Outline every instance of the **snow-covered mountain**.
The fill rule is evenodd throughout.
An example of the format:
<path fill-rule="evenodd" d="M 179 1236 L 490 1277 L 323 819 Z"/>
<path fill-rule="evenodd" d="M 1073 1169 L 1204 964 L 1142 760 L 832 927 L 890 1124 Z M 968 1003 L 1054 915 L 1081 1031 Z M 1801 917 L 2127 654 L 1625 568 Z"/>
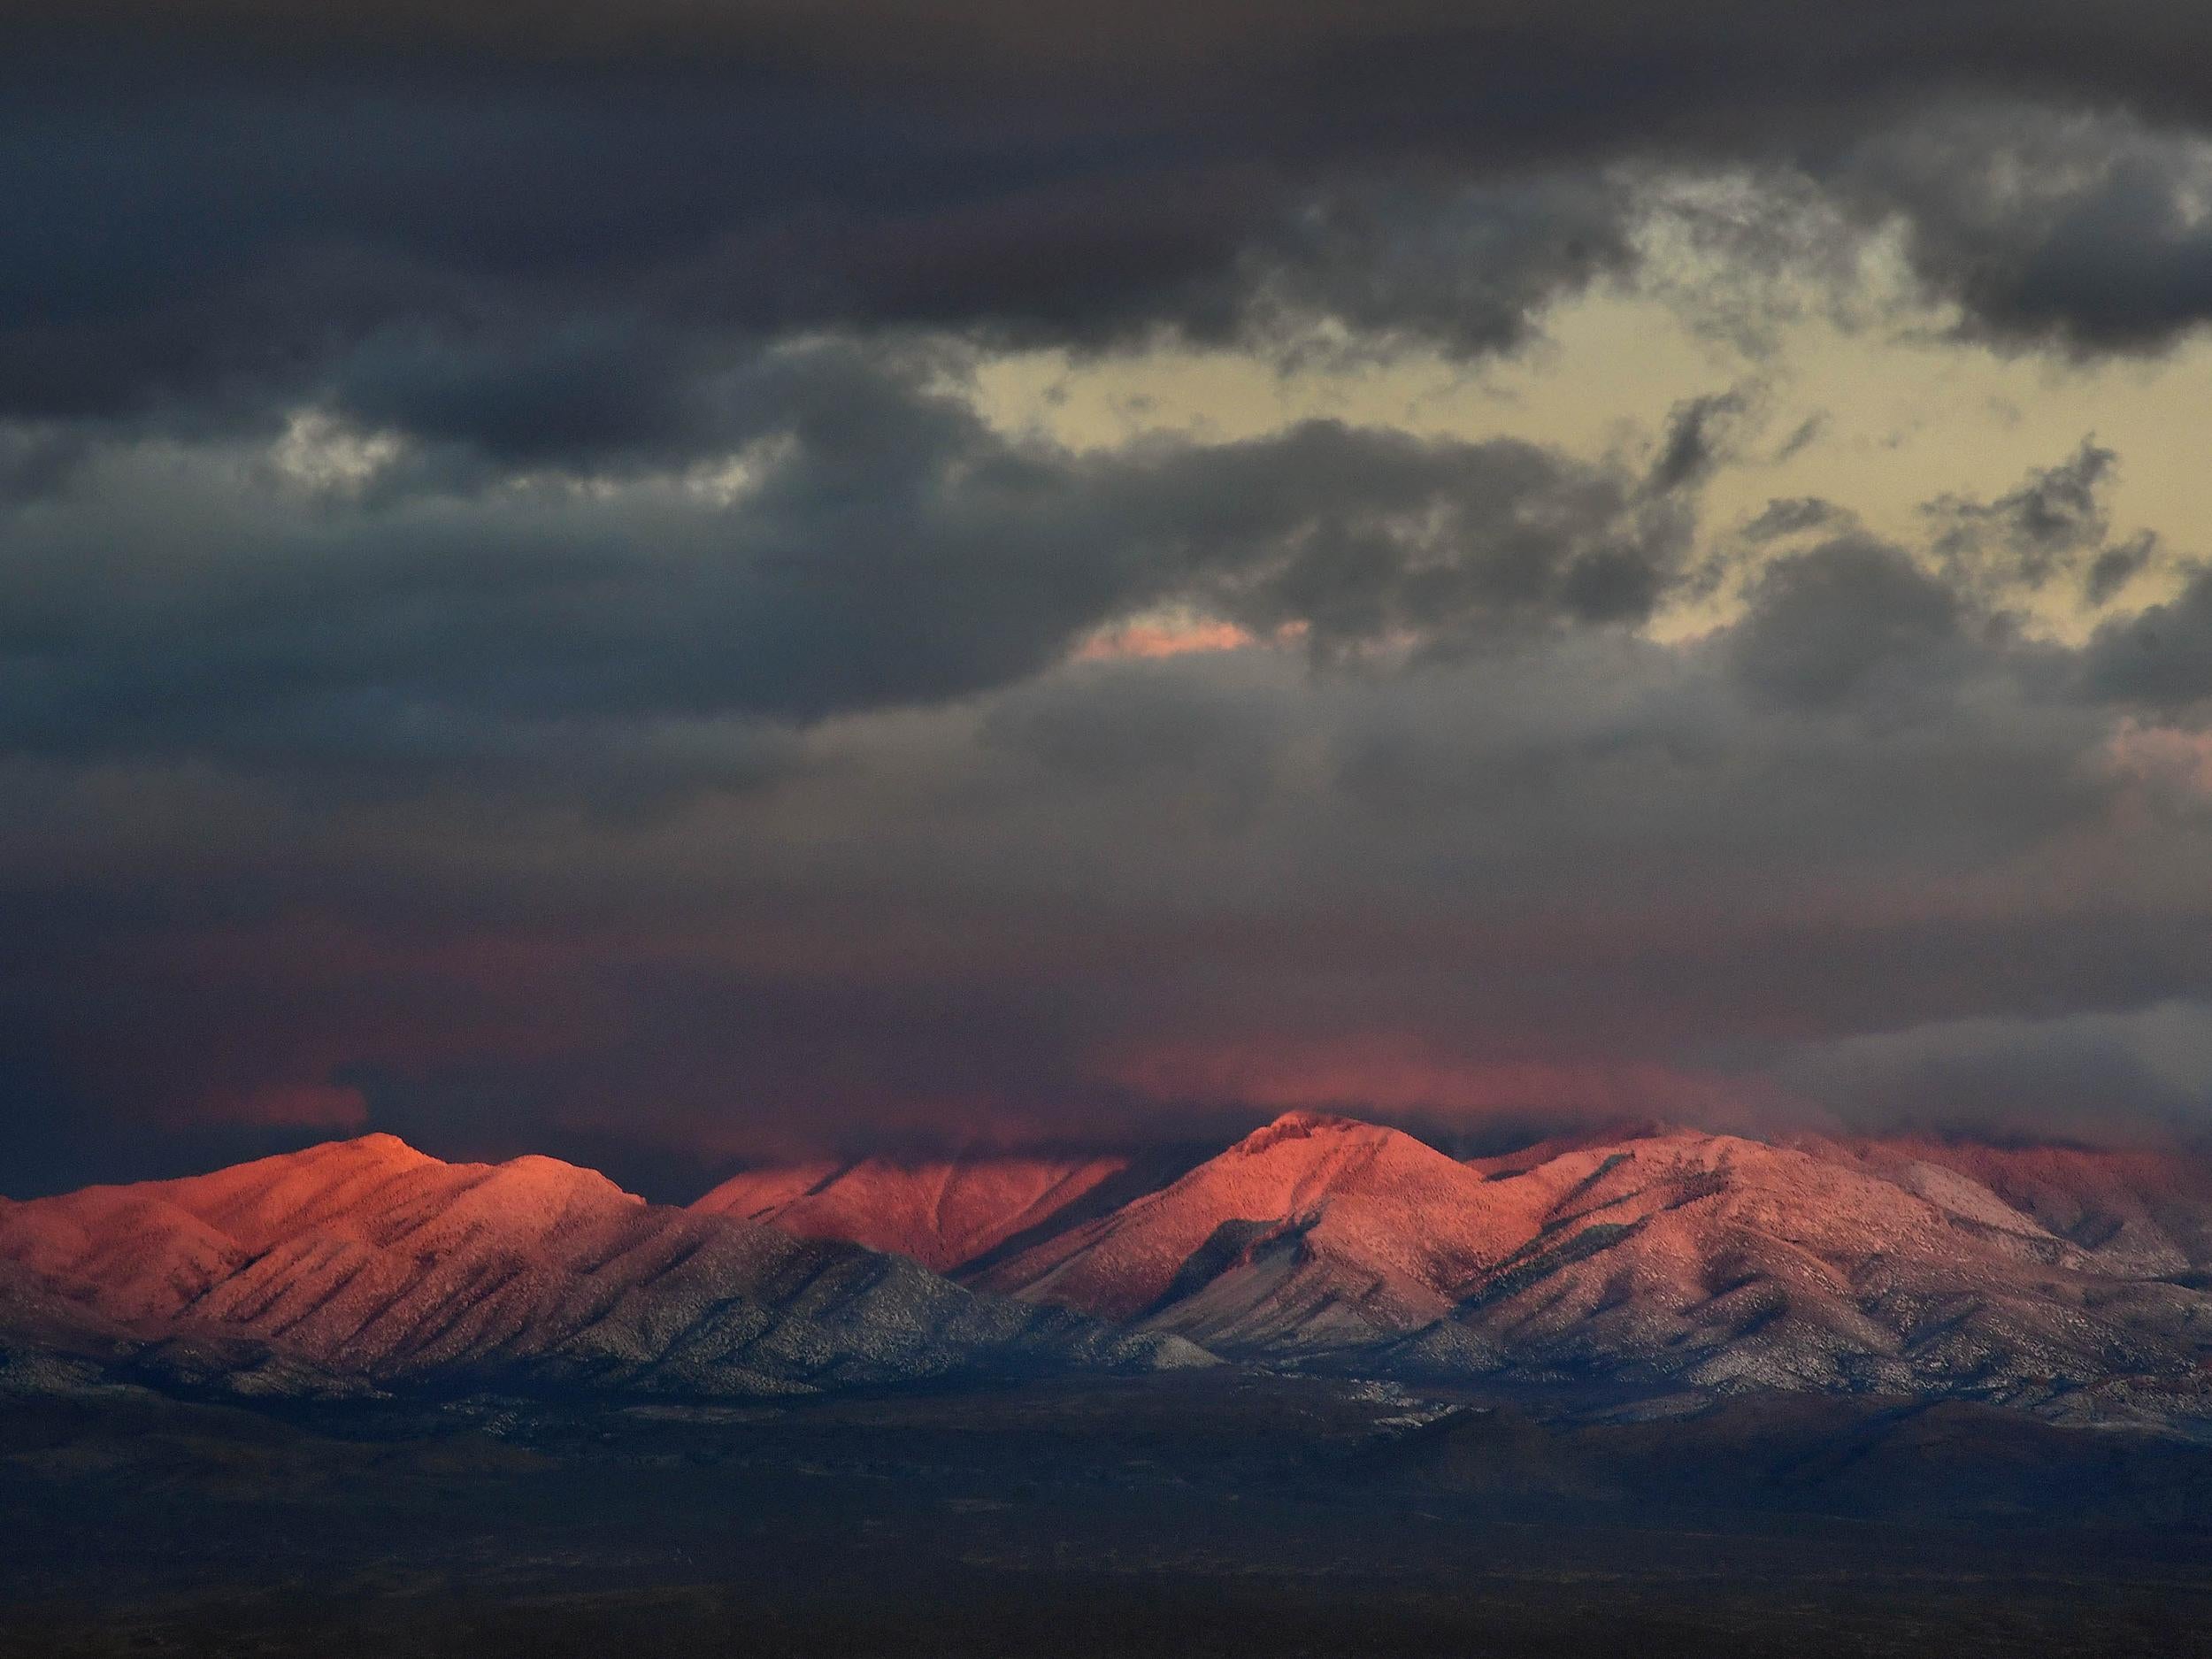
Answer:
<path fill-rule="evenodd" d="M 1768 1388 L 1974 1395 L 2047 1409 L 2212 1416 L 2212 1164 L 2182 1154 L 1801 1138 L 1781 1143 L 1662 1126 L 1576 1136 L 1495 1157 L 1458 1159 L 1396 1130 L 1342 1118 L 1294 1112 L 1204 1160 L 988 1155 L 909 1164 L 884 1159 L 749 1171 L 684 1210 L 646 1204 L 592 1171 L 534 1156 L 499 1165 L 447 1164 L 378 1135 L 186 1179 L 0 1205 L 0 1339 L 24 1352 L 280 1390 L 466 1379 L 719 1394 L 774 1392 L 1038 1365 L 1156 1366 L 1226 1356 L 1410 1379 L 1603 1382 L 1646 1390 Z"/>
<path fill-rule="evenodd" d="M 2212 1352 L 2212 1165 L 2179 1154 L 1801 1138 L 1784 1144 L 1664 1127 L 1568 1138 L 1498 1157 L 1458 1161 L 1398 1131 L 1341 1118 L 1294 1112 L 1180 1176 L 1102 1215 L 1064 1206 L 1056 1223 L 1048 1182 L 1018 1184 L 1019 1217 L 994 1231 L 982 1213 L 964 1209 L 960 1237 L 1018 1236 L 1021 1248 L 971 1255 L 933 1233 L 932 1260 L 976 1287 L 1186 1337 L 1223 1355 L 1335 1364 L 1396 1376 L 1609 1379 L 1650 1386 L 1765 1386 L 1969 1394 L 2032 1402 L 2123 1397 L 2139 1406 L 2196 1402 Z M 942 1169 L 871 1172 L 870 1190 L 902 1194 L 881 1214 L 910 1210 L 916 1190 L 988 1193 L 998 1178 Z M 837 1207 L 804 1200 L 808 1230 L 838 1233 Z"/>
<path fill-rule="evenodd" d="M 1011 1366 L 1143 1365 L 1204 1360 L 1186 1344 L 1115 1333 L 1078 1315 L 972 1293 L 907 1260 L 837 1240 L 807 1240 L 721 1215 L 647 1204 L 596 1173 L 540 1156 L 495 1165 L 443 1164 L 388 1135 L 370 1135 L 187 1179 L 79 1192 L 0 1208 L 0 1325 L 18 1348 L 35 1348 L 250 1391 L 324 1390 L 436 1379 L 602 1386 L 710 1394 L 776 1393 Z"/>

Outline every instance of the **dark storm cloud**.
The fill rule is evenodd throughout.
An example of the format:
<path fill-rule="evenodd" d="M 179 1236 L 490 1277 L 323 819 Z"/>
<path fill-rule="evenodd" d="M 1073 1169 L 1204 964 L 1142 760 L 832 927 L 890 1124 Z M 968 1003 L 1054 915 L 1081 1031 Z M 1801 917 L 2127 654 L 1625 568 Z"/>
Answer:
<path fill-rule="evenodd" d="M 1379 351 L 1409 343 L 1429 345 L 1454 357 L 1474 357 L 1521 345 L 1544 305 L 1634 264 L 1628 229 L 1633 204 L 1624 188 L 1602 179 L 1553 175 L 1480 188 L 1426 182 L 1386 185 L 1357 180 L 1325 186 L 1241 256 L 1251 294 L 1243 303 L 1248 334 L 1299 342 L 1326 324 L 1348 331 L 1363 349 Z"/>
<path fill-rule="evenodd" d="M 2196 10 L 2168 0 L 2122 0 L 2089 16 L 2062 0 L 2032 0 L 2001 8 L 1982 0 L 1778 9 L 1749 0 L 1695 0 L 1663 9 L 1609 0 L 1458 4 L 1439 0 L 1215 1 L 1203 6 L 1139 0 L 1103 16 L 1073 0 L 953 0 L 919 10 L 888 0 L 856 0 L 830 10 L 795 0 L 652 0 L 616 12 L 525 0 L 460 8 L 397 0 L 339 12 L 303 12 L 277 0 L 95 0 L 66 8 L 37 0 L 12 0 L 5 17 L 58 36 L 114 25 L 265 46 L 357 50 L 372 43 L 468 50 L 527 62 L 557 61 L 570 52 L 634 58 L 725 57 L 971 87 L 1039 75 L 1058 84 L 1126 86 L 1132 78 L 1196 74 L 1227 86 L 1297 84 L 1333 67 L 1343 74 L 1394 67 L 1409 85 L 1438 87 L 1514 48 L 1526 104 L 1603 83 L 1649 104 L 1742 77 L 1746 94 L 1799 99 L 1811 85 L 1846 86 L 1981 74 L 2014 80 L 2043 79 L 2176 98 L 2202 92 L 2184 58 L 2212 39 Z"/>
<path fill-rule="evenodd" d="M 1853 1119 L 1939 1131 L 1987 1132 L 1994 1125 L 2021 1134 L 2079 1136 L 2099 1107 L 2124 1102 L 2137 1130 L 2200 1136 L 2212 1107 L 2212 1005 L 2175 1001 L 2129 1014 L 2094 1012 L 2047 1018 L 1985 1018 L 1917 1025 L 1898 1032 L 1816 1046 L 1787 1062 L 1783 1074 L 1790 1086 Z"/>
<path fill-rule="evenodd" d="M 1994 497 L 1944 496 L 1909 547 L 1878 538 L 1847 503 L 1778 501 L 1728 535 L 1700 538 L 1699 493 L 1762 448 L 1756 384 L 1692 397 L 1609 460 L 1316 420 L 1239 442 L 1187 434 L 1079 451 L 993 428 L 962 392 L 978 355 L 1009 347 L 1235 346 L 1287 366 L 1432 349 L 1463 365 L 1529 345 L 1560 298 L 1645 280 L 1727 338 L 1761 349 L 1771 294 L 1892 238 L 1914 286 L 1977 342 L 2077 355 L 2162 349 L 2206 317 L 2209 15 L 2183 4 L 388 4 L 337 9 L 206 0 L 0 9 L 0 1170 L 53 1181 L 379 1122 L 458 1151 L 599 1144 L 775 1148 L 967 1132 L 1155 1133 L 1163 1115 L 1250 1109 L 1237 1068 L 1309 1044 L 1471 1070 L 1779 1080 L 1850 1120 L 2003 1115 L 2008 1094 L 2083 1128 L 2200 1116 L 2160 1009 L 2212 996 L 2212 576 L 2070 648 L 2014 611 L 2071 588 L 2101 604 L 2164 572 L 2165 541 L 2112 526 L 2116 457 L 2090 442 Z M 1724 269 L 1691 296 L 1643 254 L 1679 182 L 1741 185 L 1697 245 Z M 1189 616 L 1242 649 L 1130 662 L 1083 641 L 1149 615 Z M 1559 1093 L 1506 1078 L 1430 1106 L 1538 1110 Z M 1709 633 L 1665 644 L 1639 631 L 1678 596 L 1710 603 Z"/>
<path fill-rule="evenodd" d="M 696 383 L 760 334 L 848 319 L 1101 331 L 1160 309 L 1187 277 L 1224 265 L 1267 202 L 1180 166 L 1153 188 L 1141 137 L 1012 134 L 852 106 L 757 83 L 456 81 L 390 72 L 298 81 L 219 69 L 209 76 L 11 95 L 0 124 L 0 158 L 22 236 L 0 282 L 7 347 L 0 397 L 23 416 L 110 417 L 183 404 L 238 418 L 273 401 L 329 395 L 381 422 L 480 439 L 496 453 L 571 451 L 698 442 Z"/>
<path fill-rule="evenodd" d="M 2040 588 L 2075 557 L 2093 552 L 2107 535 L 2108 519 L 2101 491 L 2118 460 L 2114 451 L 2085 440 L 2075 455 L 2058 465 L 2036 469 L 2021 486 L 1986 503 L 1947 495 L 1923 508 L 1938 526 L 1933 546 L 1939 556 L 1962 565 L 1984 566 L 2001 583 Z"/>
<path fill-rule="evenodd" d="M 2202 109 L 2172 112 L 2176 124 L 2150 124 L 2117 99 L 2069 110 L 2012 104 L 1940 109 L 1870 139 L 1825 168 L 1832 186 L 1870 213 L 1896 215 L 1907 230 L 1907 256 L 1932 292 L 1960 305 L 1965 331 L 2007 347 L 2051 346 L 2077 355 L 2157 350 L 2212 313 L 2212 241 L 2201 209 L 2212 163 Z"/>
<path fill-rule="evenodd" d="M 1746 414 L 1747 399 L 1740 392 L 1702 396 L 1679 403 L 1671 411 L 1663 443 L 1651 468 L 1650 485 L 1655 490 L 1671 491 L 1704 480 L 1728 458 L 1730 449 L 1726 435 L 1728 428 Z"/>
<path fill-rule="evenodd" d="M 2139 575 L 2158 562 L 2163 549 L 2156 532 L 2143 531 L 2121 543 L 2100 549 L 2082 576 L 2082 595 L 2092 607 L 2101 607 L 2113 600 Z"/>
<path fill-rule="evenodd" d="M 1817 545 L 1738 622 L 1681 647 L 1587 628 L 1384 672 L 1315 673 L 1298 652 L 1254 649 L 1156 661 L 1082 659 L 964 705 L 832 722 L 776 788 L 699 795 L 650 818 L 576 819 L 566 798 L 490 805 L 481 787 L 322 812 L 286 779 L 163 778 L 154 763 L 16 770 L 5 1024 L 12 1052 L 50 1056 L 81 1089 L 189 1125 L 302 1084 L 359 1088 L 373 1120 L 459 1150 L 516 1147 L 595 1130 L 752 1151 L 991 1132 L 1064 1137 L 1182 1133 L 1190 1110 L 1237 1110 L 1237 1087 L 1161 1084 L 1159 1051 L 1230 1057 L 1405 1044 L 1450 1065 L 1535 1068 L 1507 1097 L 1429 1102 L 1443 1111 L 1546 1105 L 1541 1073 L 1673 1065 L 1753 1080 L 1797 1055 L 1934 1022 L 2038 1020 L 2198 997 L 2212 987 L 2212 810 L 2187 770 L 2133 806 L 2137 764 L 2115 764 L 2110 712 L 2078 696 L 2064 652 L 1984 625 L 1972 593 L 1932 606 L 1935 562 L 1863 542 Z M 1938 1118 L 1943 1070 L 1886 1071 L 1855 1101 L 1827 1062 L 1781 1075 L 1852 1123 Z M 1817 647 L 1791 608 L 1810 584 L 1881 648 L 1806 671 L 1789 654 Z M 2171 1096 L 2113 1087 L 2067 1119 L 2093 1135 L 2170 1120 Z M 2141 762 L 2186 767 L 2190 727 Z M 2003 1116 L 1962 1085 L 1953 1116 Z M 1782 693 L 1743 664 L 1790 662 Z"/>
<path fill-rule="evenodd" d="M 2089 685 L 2099 695 L 2156 709 L 2185 709 L 2212 695 L 2212 570 L 2200 567 L 2173 599 L 2102 626 L 2088 649 L 2085 666 Z"/>
<path fill-rule="evenodd" d="M 958 398 L 846 348 L 774 353 L 716 384 L 718 429 L 754 461 L 731 498 L 665 478 L 592 490 L 563 482 L 321 493 L 273 474 L 242 497 L 234 451 L 114 451 L 0 522 L 9 547 L 0 634 L 1 733 L 11 747 L 45 755 L 193 753 L 270 765 L 334 762 L 410 775 L 513 764 L 526 776 L 576 754 L 632 748 L 634 775 L 690 757 L 726 784 L 773 763 L 773 741 L 706 731 L 687 748 L 683 724 L 736 716 L 785 720 L 961 695 L 1038 672 L 1086 630 L 1148 604 L 1187 600 L 1268 631 L 1295 624 L 1325 656 L 1386 639 L 1438 642 L 1524 634 L 1575 622 L 1640 621 L 1673 580 L 1689 547 L 1690 498 L 1525 443 L 1451 442 L 1316 421 L 1238 444 L 1170 442 L 1087 457 L 999 435 Z"/>
<path fill-rule="evenodd" d="M 2021 485 L 1988 502 L 1949 495 L 1923 504 L 1936 556 L 1945 564 L 1950 580 L 2002 603 L 2010 595 L 2043 590 L 2062 580 L 2092 609 L 2107 605 L 2139 575 L 2170 562 L 2169 549 L 2156 532 L 2143 530 L 2111 541 L 2108 495 L 2119 459 L 2115 452 L 2085 438 L 2073 456 L 2055 465 L 2033 469 Z"/>
<path fill-rule="evenodd" d="M 1737 532 L 1748 545 L 1784 549 L 1757 567 L 1726 648 L 1738 675 L 1765 695 L 1797 707 L 1850 706 L 1894 718 L 1958 695 L 1962 682 L 2000 658 L 2012 673 L 2094 701 L 2131 699 L 2170 710 L 2212 690 L 2212 629 L 2200 623 L 2207 579 L 2197 570 L 2173 601 L 2107 624 L 2078 655 L 2026 640 L 2008 606 L 2064 577 L 2096 606 L 2164 557 L 2161 539 L 2147 531 L 2112 542 L 2108 497 L 2119 457 L 2087 439 L 2069 458 L 2032 469 L 2020 485 L 1987 501 L 1953 494 L 1922 505 L 1929 541 L 1920 554 L 1870 536 L 1832 503 L 1810 500 L 1776 501 Z M 1789 538 L 1842 530 L 1812 547 L 1786 545 Z"/>
<path fill-rule="evenodd" d="M 1853 515 L 1833 503 L 1814 496 L 1773 500 L 1740 529 L 1741 537 L 1751 543 L 1761 544 L 1819 529 L 1840 526 L 1850 522 Z"/>
<path fill-rule="evenodd" d="M 1756 579 L 1747 613 L 1730 635 L 1730 649 L 1738 672 L 1748 684 L 1779 702 L 1809 708 L 1854 700 L 1883 701 L 1945 680 L 1955 667 L 1970 616 L 1957 593 L 1899 549 L 1870 540 L 1845 539 L 1781 558 L 1765 568 Z"/>
<path fill-rule="evenodd" d="M 419 64 L 292 66 L 186 55 L 180 73 L 26 58 L 1 72 L 0 170 L 21 235 L 0 279 L 0 410 L 27 419 L 251 424 L 275 405 L 320 401 L 364 420 L 525 461 L 684 456 L 714 446 L 713 379 L 771 336 L 819 328 L 961 329 L 996 341 L 1099 346 L 1166 331 L 1198 341 L 1301 337 L 1334 325 L 1362 337 L 1419 336 L 1468 353 L 1517 344 L 1541 304 L 1626 262 L 1620 193 L 1586 178 L 1390 173 L 1361 150 L 1289 156 L 1279 134 L 1171 110 L 1041 106 L 1023 94 L 956 110 L 760 72 L 429 70 Z"/>
<path fill-rule="evenodd" d="M 266 421 L 272 406 L 310 401 L 514 461 L 710 451 L 713 376 L 766 337 L 806 328 L 941 328 L 1091 348 L 1167 334 L 1299 349 L 1346 334 L 1356 348 L 1423 342 L 1463 356 L 1520 344 L 1549 300 L 1635 267 L 1636 178 L 1669 166 L 1775 169 L 1833 195 L 1861 231 L 1901 217 L 1921 278 L 1994 338 L 2085 350 L 2156 347 L 2205 314 L 2200 81 L 2177 70 L 2212 44 L 2195 13 L 2162 6 L 1920 7 L 1331 6 L 1092 11 L 674 5 L 602 15 L 539 5 L 320 11 L 227 4 L 56 11 L 19 4 L 0 19 L 0 166 L 14 233 L 0 280 L 0 409 L 29 420 Z"/>

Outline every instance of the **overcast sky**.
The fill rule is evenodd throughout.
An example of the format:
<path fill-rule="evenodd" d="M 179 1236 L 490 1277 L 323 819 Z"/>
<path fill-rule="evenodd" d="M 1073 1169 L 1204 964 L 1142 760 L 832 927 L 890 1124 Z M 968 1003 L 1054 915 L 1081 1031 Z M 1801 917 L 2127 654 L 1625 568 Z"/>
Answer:
<path fill-rule="evenodd" d="M 643 3 L 0 2 L 0 1193 L 162 1172 L 377 1127 L 449 1156 L 553 1150 L 672 1197 L 734 1161 L 843 1149 L 1125 1142 L 1225 1133 L 1291 1105 L 1338 1107 L 1469 1140 L 1592 1118 L 2139 1140 L 2212 1128 L 2212 10 L 2176 0 L 1627 4 L 1624 0 Z"/>

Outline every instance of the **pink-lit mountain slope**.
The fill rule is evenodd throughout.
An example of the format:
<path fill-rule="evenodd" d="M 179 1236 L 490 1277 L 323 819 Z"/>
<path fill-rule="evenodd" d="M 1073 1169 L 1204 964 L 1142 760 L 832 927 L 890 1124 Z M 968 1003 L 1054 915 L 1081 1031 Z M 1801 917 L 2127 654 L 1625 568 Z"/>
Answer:
<path fill-rule="evenodd" d="M 1764 1387 L 1972 1394 L 2039 1409 L 2212 1417 L 2212 1168 L 2193 1156 L 1897 1141 L 1777 1142 L 1663 1127 L 1574 1137 L 1497 1157 L 1458 1160 L 1394 1129 L 1298 1112 L 1187 1168 L 1110 1158 L 980 1157 L 910 1166 L 879 1162 L 748 1174 L 687 1211 L 647 1205 L 594 1173 L 540 1157 L 494 1166 L 443 1164 L 380 1135 L 188 1179 L 0 1205 L 0 1387 L 27 1376 L 148 1374 L 279 1393 L 459 1380 L 754 1394 L 1041 1364 L 1160 1365 L 1221 1355 L 1410 1379 L 1600 1381 L 1648 1391 Z"/>
<path fill-rule="evenodd" d="M 1530 1189 L 1545 1202 L 1537 1233 L 1464 1288 L 1451 1317 L 1402 1343 L 1394 1356 L 1402 1366 L 1604 1373 L 1711 1386 L 1768 1386 L 1972 1393 L 2037 1404 L 2100 1388 L 2196 1396 L 2203 1356 L 2212 1354 L 2212 1301 L 2185 1278 L 2149 1271 L 2134 1256 L 2103 1256 L 2056 1233 L 1959 1168 L 1919 1156 L 1912 1146 L 1783 1145 L 1676 1130 L 1565 1153 L 1518 1171 L 1490 1168 L 1502 1189 Z"/>
<path fill-rule="evenodd" d="M 292 1388 L 309 1374 L 330 1386 L 461 1378 L 723 1394 L 788 1392 L 1011 1365 L 1139 1365 L 1202 1360 L 1193 1349 L 961 1289 L 910 1262 L 840 1241 L 806 1240 L 724 1216 L 648 1205 L 594 1172 L 538 1156 L 496 1165 L 445 1164 L 381 1134 L 184 1179 L 0 1204 L 0 1324 L 16 1346 L 111 1361 L 122 1343 L 144 1367 L 244 1388 Z"/>
<path fill-rule="evenodd" d="M 1010 1155 L 905 1164 L 881 1159 L 787 1166 L 740 1173 L 698 1201 L 694 1210 L 768 1223 L 800 1237 L 841 1239 L 908 1256 L 940 1273 L 958 1268 L 1070 1210 L 1133 1169 L 1131 1157 L 1110 1156 L 1069 1158 Z"/>
<path fill-rule="evenodd" d="M 2032 1403 L 2101 1396 L 2193 1402 L 2212 1343 L 2212 1303 L 2199 1276 L 2212 1261 L 2212 1171 L 2181 1155 L 1989 1148 L 1907 1141 L 1844 1144 L 1809 1138 L 1790 1145 L 1665 1128 L 1573 1138 L 1501 1157 L 1459 1162 L 1401 1133 L 1342 1118 L 1288 1115 L 1153 1192 L 969 1266 L 961 1276 L 978 1287 L 1189 1338 L 1215 1351 L 1412 1375 L 1609 1379 L 1654 1386 L 1758 1386 L 1968 1393 Z M 962 1225 L 987 1237 L 989 1223 L 969 1212 Z M 835 1231 L 824 1208 L 807 1225 Z"/>
<path fill-rule="evenodd" d="M 1417 1329 L 1450 1313 L 1463 1288 L 1536 1228 L 1524 1191 L 1485 1181 L 1480 1174 L 1400 1132 L 1345 1119 L 1293 1114 L 1259 1131 L 1163 1188 L 987 1268 L 977 1282 L 1007 1294 L 1084 1309 L 1102 1317 L 1187 1333 L 1205 1329 L 1229 1346 L 1246 1350 L 1307 1349 L 1363 1343 Z"/>

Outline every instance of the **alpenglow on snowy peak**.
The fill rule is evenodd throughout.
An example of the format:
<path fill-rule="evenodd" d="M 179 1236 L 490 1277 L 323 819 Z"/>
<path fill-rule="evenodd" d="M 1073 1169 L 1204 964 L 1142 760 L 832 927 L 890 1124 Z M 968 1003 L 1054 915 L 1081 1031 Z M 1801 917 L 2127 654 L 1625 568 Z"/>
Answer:
<path fill-rule="evenodd" d="M 836 1240 L 806 1240 L 726 1217 L 648 1204 L 593 1171 L 535 1156 L 495 1165 L 444 1164 L 386 1135 L 372 1135 L 177 1181 L 100 1188 L 0 1207 L 0 1343 L 251 1392 L 346 1392 L 435 1381 L 708 1394 L 786 1394 L 984 1371 L 1203 1363 L 1206 1357 L 1183 1340 L 1116 1333 L 1081 1315 L 969 1292 L 905 1259 Z"/>
<path fill-rule="evenodd" d="M 1227 1356 L 1411 1378 L 1601 1379 L 1644 1386 L 1963 1394 L 2049 1407 L 2194 1410 L 2212 1344 L 2212 1164 L 2186 1154 L 1801 1137 L 1774 1142 L 1669 1126 L 1564 1137 L 1502 1156 L 1457 1160 L 1397 1130 L 1341 1117 L 1294 1111 L 1149 1192 L 1101 1211 L 1081 1183 L 1026 1176 L 1016 1241 L 961 1256 L 943 1234 L 928 1234 L 933 1262 L 977 1288 L 1084 1311 L 1136 1330 L 1178 1333 Z M 832 1165 L 815 1168 L 803 1193 L 749 1213 L 825 1233 L 842 1208 L 867 1222 L 920 1207 L 917 1194 L 992 1191 L 994 1165 L 1027 1162 L 985 1158 L 906 1167 L 863 1166 L 872 1204 L 826 1203 L 849 1177 Z M 754 1194 L 772 1191 L 773 1171 L 740 1178 Z M 1071 1194 L 1056 1217 L 1030 1191 Z M 969 1236 L 999 1237 L 971 1217 Z"/>
<path fill-rule="evenodd" d="M 1770 1387 L 1893 1394 L 1964 1394 L 2064 1413 L 2211 1414 L 2212 1164 L 2184 1154 L 1801 1137 L 1776 1142 L 1667 1126 L 1579 1135 L 1462 1160 L 1391 1127 L 1303 1111 L 1285 1116 L 1213 1155 L 985 1156 L 755 1169 L 681 1210 L 648 1204 L 593 1172 L 540 1156 L 495 1165 L 445 1164 L 380 1134 L 185 1179 L 0 1205 L 0 1334 L 15 1379 L 118 1367 L 248 1391 L 400 1388 L 436 1381 L 735 1396 L 1044 1368 L 1152 1368 L 1226 1360 L 1417 1381 L 1504 1379 L 1666 1391 Z"/>

